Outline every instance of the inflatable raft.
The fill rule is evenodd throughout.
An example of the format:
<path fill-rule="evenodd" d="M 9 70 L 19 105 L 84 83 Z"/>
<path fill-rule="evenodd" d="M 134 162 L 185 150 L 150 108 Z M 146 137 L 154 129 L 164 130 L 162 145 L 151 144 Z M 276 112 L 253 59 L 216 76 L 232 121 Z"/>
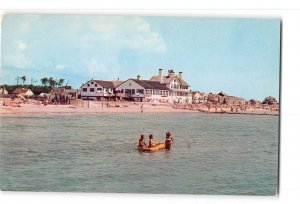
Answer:
<path fill-rule="evenodd" d="M 161 144 L 158 144 L 153 147 L 147 147 L 139 148 L 140 151 L 147 152 L 152 152 L 165 149 L 165 144 L 163 143 L 159 143 Z"/>

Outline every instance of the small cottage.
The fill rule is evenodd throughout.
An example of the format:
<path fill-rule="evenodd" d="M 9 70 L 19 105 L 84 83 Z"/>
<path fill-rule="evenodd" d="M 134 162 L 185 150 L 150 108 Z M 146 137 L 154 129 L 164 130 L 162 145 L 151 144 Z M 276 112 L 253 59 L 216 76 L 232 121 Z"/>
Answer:
<path fill-rule="evenodd" d="M 24 88 L 17 88 L 11 93 L 14 95 L 20 95 L 24 97 L 30 97 L 34 95 L 34 94 L 30 89 Z"/>

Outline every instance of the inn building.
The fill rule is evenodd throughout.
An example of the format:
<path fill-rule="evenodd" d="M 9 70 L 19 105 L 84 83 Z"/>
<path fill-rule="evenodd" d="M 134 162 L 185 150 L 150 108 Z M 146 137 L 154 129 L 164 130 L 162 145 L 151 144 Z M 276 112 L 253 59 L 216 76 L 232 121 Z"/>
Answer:
<path fill-rule="evenodd" d="M 93 79 L 82 85 L 80 89 L 80 95 L 82 99 L 91 99 L 116 98 L 128 100 L 136 100 L 141 101 L 154 102 L 183 103 L 192 103 L 192 93 L 190 90 L 190 86 L 183 78 L 183 73 L 179 72 L 177 76 L 173 70 L 168 70 L 167 75 L 163 75 L 163 69 L 158 69 L 158 75 L 153 76 L 148 80 L 144 80 L 138 75 L 135 79 L 131 78 L 125 81 L 115 81 L 93 80 Z"/>

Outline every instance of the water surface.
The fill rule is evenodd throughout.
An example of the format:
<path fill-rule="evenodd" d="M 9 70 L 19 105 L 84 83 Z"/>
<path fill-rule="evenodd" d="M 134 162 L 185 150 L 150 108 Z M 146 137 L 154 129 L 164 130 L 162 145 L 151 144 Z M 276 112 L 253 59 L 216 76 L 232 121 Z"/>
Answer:
<path fill-rule="evenodd" d="M 216 194 L 274 195 L 277 191 L 278 179 L 278 117 L 274 116 L 205 114 L 193 113 L 163 113 L 159 114 L 129 114 L 66 116 L 51 116 L 1 117 L 0 141 L 1 153 L 0 166 L 0 181 L 2 190 L 17 191 L 63 191 L 96 192 L 163 193 Z M 136 146 L 140 134 L 154 134 L 155 140 L 164 140 L 165 131 L 170 131 L 175 141 L 171 151 L 162 151 L 151 153 L 142 153 L 137 151 Z"/>

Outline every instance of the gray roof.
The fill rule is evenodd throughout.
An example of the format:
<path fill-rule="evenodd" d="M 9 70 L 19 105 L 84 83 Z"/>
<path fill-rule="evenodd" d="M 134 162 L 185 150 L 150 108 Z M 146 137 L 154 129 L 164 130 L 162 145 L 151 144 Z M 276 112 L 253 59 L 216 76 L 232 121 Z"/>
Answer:
<path fill-rule="evenodd" d="M 167 84 L 172 82 L 175 77 L 179 80 L 181 84 L 185 86 L 189 86 L 189 84 L 182 79 L 181 80 L 178 76 L 174 75 L 172 76 L 163 76 L 163 78 L 162 83 L 166 83 Z M 159 76 L 153 76 L 149 79 L 152 81 L 160 81 Z"/>
<path fill-rule="evenodd" d="M 162 90 L 166 90 L 170 91 L 170 89 L 166 87 L 166 85 L 159 82 L 158 81 L 144 80 L 130 79 L 132 80 L 140 85 L 146 89 Z"/>
<path fill-rule="evenodd" d="M 97 80 L 91 80 L 94 81 L 98 84 L 102 86 L 104 88 L 113 88 L 111 89 L 115 88 L 114 83 L 111 81 Z"/>

